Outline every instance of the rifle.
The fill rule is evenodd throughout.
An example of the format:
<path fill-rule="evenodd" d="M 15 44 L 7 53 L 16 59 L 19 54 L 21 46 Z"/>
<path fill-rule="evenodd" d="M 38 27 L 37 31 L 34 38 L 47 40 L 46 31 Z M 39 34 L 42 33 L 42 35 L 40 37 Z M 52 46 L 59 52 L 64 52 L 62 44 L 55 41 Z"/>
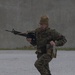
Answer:
<path fill-rule="evenodd" d="M 30 44 L 34 45 L 32 46 L 36 45 L 36 38 L 35 33 L 31 32 L 26 33 L 22 34 L 22 32 L 17 31 L 13 29 L 11 30 L 13 31 L 7 30 L 5 30 L 5 31 L 13 33 L 13 34 L 23 36 L 27 38 L 31 38 L 32 39 Z"/>

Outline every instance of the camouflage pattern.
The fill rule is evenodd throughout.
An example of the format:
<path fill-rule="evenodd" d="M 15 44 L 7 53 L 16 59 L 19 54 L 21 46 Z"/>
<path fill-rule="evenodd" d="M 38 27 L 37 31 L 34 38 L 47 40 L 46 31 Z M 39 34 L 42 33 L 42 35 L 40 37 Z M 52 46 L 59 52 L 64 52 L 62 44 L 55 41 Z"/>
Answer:
<path fill-rule="evenodd" d="M 49 63 L 52 59 L 52 57 L 51 57 L 47 54 L 39 54 L 41 53 L 37 54 L 38 59 L 36 60 L 35 64 L 34 64 L 37 69 L 40 73 L 42 75 L 51 75 L 51 73 L 49 69 Z"/>
<path fill-rule="evenodd" d="M 41 25 L 44 24 L 48 25 L 49 19 L 47 16 L 42 16 L 40 20 L 40 23 Z"/>
<path fill-rule="evenodd" d="M 52 52 L 53 48 L 49 43 L 50 41 L 54 41 L 56 44 L 56 46 L 61 46 L 65 44 L 66 42 L 66 41 L 65 37 L 53 29 L 48 28 L 44 30 L 42 30 L 39 28 L 35 30 L 36 34 L 37 44 L 37 52 L 46 53 L 47 53 L 51 56 L 53 56 Z"/>
<path fill-rule="evenodd" d="M 37 58 L 38 58 L 35 63 L 36 64 L 34 64 L 37 69 L 40 73 L 42 75 L 51 75 L 51 73 L 49 69 L 49 63 L 52 59 L 53 58 L 57 57 L 53 55 L 53 45 L 52 47 L 49 43 L 50 41 L 54 41 L 56 44 L 56 46 L 61 46 L 65 44 L 66 42 L 66 40 L 64 36 L 52 29 L 48 28 L 44 29 L 46 30 L 41 30 L 41 28 L 37 28 L 35 31 L 36 33 L 37 45 L 36 43 L 37 47 L 37 52 L 36 50 Z"/>

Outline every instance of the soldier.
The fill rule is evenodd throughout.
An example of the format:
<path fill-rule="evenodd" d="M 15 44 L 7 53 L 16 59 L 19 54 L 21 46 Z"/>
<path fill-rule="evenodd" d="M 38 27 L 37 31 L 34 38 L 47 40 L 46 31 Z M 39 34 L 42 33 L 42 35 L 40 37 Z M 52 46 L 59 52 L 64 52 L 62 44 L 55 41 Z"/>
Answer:
<path fill-rule="evenodd" d="M 37 46 L 37 52 L 36 50 L 37 58 L 37 59 L 34 65 L 35 65 L 35 66 L 40 73 L 42 75 L 51 75 L 51 73 L 49 67 L 49 63 L 52 59 L 56 57 L 57 56 L 53 54 L 53 46 L 63 46 L 67 41 L 64 36 L 59 33 L 54 29 L 49 28 L 49 18 L 46 16 L 42 16 L 40 20 L 40 27 L 38 28 L 34 31 L 36 34 L 36 40 L 37 40 L 35 45 Z M 31 42 L 32 39 L 31 38 L 27 38 L 27 41 Z"/>

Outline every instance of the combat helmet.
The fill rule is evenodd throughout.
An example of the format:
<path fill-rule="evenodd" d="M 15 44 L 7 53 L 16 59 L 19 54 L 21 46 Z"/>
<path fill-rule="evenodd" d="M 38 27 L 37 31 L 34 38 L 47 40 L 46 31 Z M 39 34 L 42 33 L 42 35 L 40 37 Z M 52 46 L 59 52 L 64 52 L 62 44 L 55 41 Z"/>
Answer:
<path fill-rule="evenodd" d="M 49 19 L 48 16 L 41 16 L 40 22 L 41 26 L 43 24 L 49 25 L 48 24 Z"/>

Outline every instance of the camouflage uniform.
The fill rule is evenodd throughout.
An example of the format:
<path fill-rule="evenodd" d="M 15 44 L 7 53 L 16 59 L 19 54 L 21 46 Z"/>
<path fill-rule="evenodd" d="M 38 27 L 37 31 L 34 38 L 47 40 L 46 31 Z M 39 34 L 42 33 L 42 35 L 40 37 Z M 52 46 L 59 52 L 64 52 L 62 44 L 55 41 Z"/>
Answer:
<path fill-rule="evenodd" d="M 36 34 L 37 44 L 36 43 L 37 47 L 37 52 L 36 50 L 37 58 L 38 58 L 35 63 L 34 66 L 35 64 L 35 66 L 41 74 L 42 75 L 51 75 L 51 73 L 49 69 L 49 63 L 52 59 L 53 58 L 56 56 L 53 56 L 53 47 L 48 43 L 51 41 L 52 41 L 56 42 L 56 46 L 60 46 L 65 45 L 63 44 L 67 42 L 66 41 L 65 37 L 54 30 L 53 30 L 49 28 L 45 29 L 47 30 L 41 31 L 41 29 L 39 28 L 35 30 Z"/>
<path fill-rule="evenodd" d="M 42 75 L 51 75 L 51 73 L 49 69 L 49 63 L 52 59 L 53 58 L 57 56 L 54 56 L 53 51 L 53 46 L 51 46 L 49 42 L 52 41 L 54 41 L 56 44 L 56 46 L 61 46 L 65 44 L 66 42 L 66 41 L 65 37 L 56 31 L 57 30 L 51 29 L 47 27 L 45 30 L 41 30 L 41 28 L 37 28 L 35 31 L 36 35 L 36 38 L 37 42 L 36 40 L 37 44 L 36 42 L 37 48 L 37 52 L 36 50 L 37 58 L 37 59 L 34 65 L 35 65 L 35 66 L 40 73 Z M 44 17 L 46 16 L 42 17 L 41 16 L 40 25 L 43 23 L 47 25 L 48 25 L 48 17 Z"/>

